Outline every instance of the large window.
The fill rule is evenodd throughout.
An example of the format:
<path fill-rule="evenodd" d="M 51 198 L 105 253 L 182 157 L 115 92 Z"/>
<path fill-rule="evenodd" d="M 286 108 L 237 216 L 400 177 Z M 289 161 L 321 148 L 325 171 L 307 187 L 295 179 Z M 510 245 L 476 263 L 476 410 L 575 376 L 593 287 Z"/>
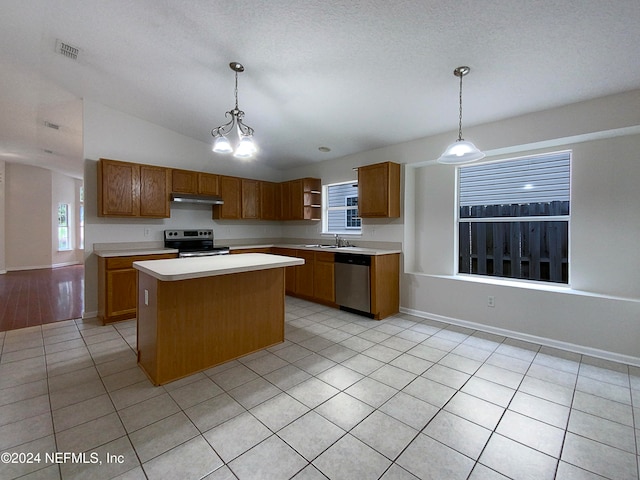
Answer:
<path fill-rule="evenodd" d="M 478 165 L 462 166 L 459 170 L 459 272 L 462 273 L 561 283 L 568 283 L 568 248 L 570 201 L 570 151 L 554 153 Z"/>
<path fill-rule="evenodd" d="M 58 205 L 58 251 L 64 251 L 71 249 L 70 237 L 69 222 L 69 205 L 62 203 Z"/>
<path fill-rule="evenodd" d="M 345 183 L 333 184 L 325 186 L 325 211 L 323 217 L 323 229 L 324 233 L 350 234 L 357 234 L 361 233 L 361 220 L 358 214 L 358 190 L 356 182 L 349 182 Z"/>

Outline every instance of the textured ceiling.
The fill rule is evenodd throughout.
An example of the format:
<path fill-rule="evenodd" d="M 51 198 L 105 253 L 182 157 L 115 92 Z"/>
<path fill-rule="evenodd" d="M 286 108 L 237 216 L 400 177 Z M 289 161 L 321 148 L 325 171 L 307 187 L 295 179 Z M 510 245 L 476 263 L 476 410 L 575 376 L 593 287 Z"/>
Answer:
<path fill-rule="evenodd" d="M 227 65 L 231 60 L 242 62 L 247 70 L 239 76 L 239 107 L 246 112 L 245 122 L 253 128 L 260 151 L 256 161 L 282 169 L 457 129 L 457 80 L 451 73 L 456 66 L 469 65 L 473 71 L 464 79 L 464 126 L 472 125 L 624 91 L 640 88 L 640 0 L 563 0 L 459 0 L 361 0 L 341 1 L 237 0 L 230 2 L 203 0 L 3 0 L 0 31 L 0 159 L 47 165 L 64 172 L 82 175 L 81 98 L 98 102 L 210 144 L 210 129 L 224 122 L 224 112 L 233 107 L 233 73 Z M 55 53 L 56 38 L 81 48 L 80 61 L 74 62 Z M 59 131 L 44 127 L 45 120 L 60 125 Z M 319 145 L 331 147 L 331 153 L 318 152 Z"/>

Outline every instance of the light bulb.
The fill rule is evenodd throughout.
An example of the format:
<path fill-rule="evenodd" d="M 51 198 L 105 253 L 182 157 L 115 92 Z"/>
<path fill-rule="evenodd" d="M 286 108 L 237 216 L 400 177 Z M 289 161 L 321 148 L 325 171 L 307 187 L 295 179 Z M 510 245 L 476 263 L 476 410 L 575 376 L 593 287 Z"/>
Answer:
<path fill-rule="evenodd" d="M 249 158 L 256 152 L 256 148 L 250 136 L 242 136 L 242 137 L 238 145 L 234 154 L 234 157 L 239 158 Z"/>
<path fill-rule="evenodd" d="M 217 153 L 231 153 L 233 150 L 228 140 L 225 136 L 218 136 L 215 141 L 212 150 Z"/>

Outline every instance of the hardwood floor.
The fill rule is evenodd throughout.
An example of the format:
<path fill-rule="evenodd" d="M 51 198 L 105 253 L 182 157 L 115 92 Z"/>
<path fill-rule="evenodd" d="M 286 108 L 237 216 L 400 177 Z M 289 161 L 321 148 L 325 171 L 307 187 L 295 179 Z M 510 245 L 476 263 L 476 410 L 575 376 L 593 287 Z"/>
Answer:
<path fill-rule="evenodd" d="M 32 270 L 9 272 L 0 276 L 0 331 L 4 331 L 82 317 L 83 310 L 84 270 L 83 264 L 49 269 Z"/>

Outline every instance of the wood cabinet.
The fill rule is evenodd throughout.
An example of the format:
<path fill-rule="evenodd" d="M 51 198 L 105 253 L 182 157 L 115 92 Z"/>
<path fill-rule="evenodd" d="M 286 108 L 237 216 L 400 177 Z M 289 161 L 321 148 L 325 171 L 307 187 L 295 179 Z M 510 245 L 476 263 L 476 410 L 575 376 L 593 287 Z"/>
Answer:
<path fill-rule="evenodd" d="M 280 183 L 281 207 L 281 220 L 319 220 L 321 216 L 321 179 L 313 178 L 303 178 Z"/>
<path fill-rule="evenodd" d="M 313 178 L 303 178 L 303 215 L 305 220 L 321 220 L 322 209 L 321 200 L 322 190 L 321 179 Z"/>
<path fill-rule="evenodd" d="M 120 216 L 122 217 L 129 216 L 135 217 L 140 215 L 140 170 L 139 165 L 120 161 L 104 159 L 100 159 L 97 172 L 98 178 L 98 216 Z"/>
<path fill-rule="evenodd" d="M 147 217 L 167 218 L 170 217 L 170 194 L 171 184 L 170 169 L 162 167 L 144 165 L 140 165 L 140 216 Z"/>
<path fill-rule="evenodd" d="M 315 252 L 306 250 L 296 250 L 296 256 L 305 260 L 305 264 L 296 266 L 296 283 L 295 294 L 306 297 L 314 297 L 314 274 Z"/>
<path fill-rule="evenodd" d="M 278 185 L 278 190 L 280 198 L 280 213 L 279 218 L 282 220 L 288 220 L 292 218 L 292 208 L 290 198 L 290 192 L 291 188 L 290 182 L 283 182 Z"/>
<path fill-rule="evenodd" d="M 314 259 L 314 268 L 313 272 L 314 278 L 314 298 L 324 302 L 334 303 L 335 299 L 335 287 L 334 260 L 335 254 L 328 252 L 315 252 Z"/>
<path fill-rule="evenodd" d="M 106 159 L 100 159 L 98 166 L 98 216 L 137 217 L 166 218 L 170 216 L 169 201 L 169 196 L 171 185 L 170 169 L 162 167 L 138 164 Z"/>
<path fill-rule="evenodd" d="M 358 209 L 360 217 L 365 218 L 395 218 L 400 217 L 400 165 L 391 161 L 382 163 L 364 166 L 358 168 Z"/>
<path fill-rule="evenodd" d="M 219 195 L 219 175 L 210 173 L 198 172 L 198 193 L 205 195 Z"/>
<path fill-rule="evenodd" d="M 321 220 L 321 180 L 316 178 L 306 178 L 277 183 L 180 169 L 176 169 L 105 159 L 100 159 L 98 166 L 98 216 L 166 218 L 170 217 L 170 193 L 210 195 L 220 195 L 225 204 L 213 206 L 212 219 L 309 220 Z"/>
<path fill-rule="evenodd" d="M 278 184 L 271 182 L 262 181 L 260 184 L 260 218 L 264 220 L 278 220 L 280 217 L 280 200 Z"/>
<path fill-rule="evenodd" d="M 241 179 L 237 177 L 225 176 L 219 176 L 219 182 L 220 194 L 224 201 L 224 205 L 217 205 L 213 207 L 213 219 L 240 219 L 242 215 L 242 196 Z"/>
<path fill-rule="evenodd" d="M 172 169 L 172 186 L 171 191 L 175 193 L 197 194 L 208 195 L 219 195 L 219 176 L 215 174 L 193 171 L 176 169 Z"/>
<path fill-rule="evenodd" d="M 159 254 L 117 257 L 98 257 L 98 316 L 104 324 L 136 317 L 137 281 L 137 271 L 133 267 L 133 261 L 153 260 L 178 257 L 176 253 L 168 254 Z"/>
<path fill-rule="evenodd" d="M 291 204 L 291 220 L 304 220 L 303 197 L 303 184 L 302 179 L 290 181 L 290 194 L 289 201 Z"/>
<path fill-rule="evenodd" d="M 260 182 L 256 180 L 242 179 L 241 182 L 241 191 L 242 213 L 241 215 L 243 219 L 260 219 Z"/>
<path fill-rule="evenodd" d="M 395 314 L 399 312 L 399 288 L 400 258 L 399 254 L 371 256 L 371 263 L 370 275 L 371 283 L 371 311 L 375 319 L 379 320 Z"/>
<path fill-rule="evenodd" d="M 185 170 L 173 169 L 172 172 L 172 186 L 171 191 L 177 193 L 195 194 L 198 193 L 198 172 Z"/>
<path fill-rule="evenodd" d="M 285 291 L 287 294 L 294 295 L 296 291 L 296 279 L 298 266 L 285 267 Z M 271 247 L 271 253 L 278 255 L 293 257 L 297 257 L 297 251 L 294 249 L 275 247 Z"/>
<path fill-rule="evenodd" d="M 272 248 L 270 247 L 254 247 L 250 248 L 246 248 L 234 249 L 230 250 L 230 254 L 235 254 L 256 253 L 272 253 Z"/>

